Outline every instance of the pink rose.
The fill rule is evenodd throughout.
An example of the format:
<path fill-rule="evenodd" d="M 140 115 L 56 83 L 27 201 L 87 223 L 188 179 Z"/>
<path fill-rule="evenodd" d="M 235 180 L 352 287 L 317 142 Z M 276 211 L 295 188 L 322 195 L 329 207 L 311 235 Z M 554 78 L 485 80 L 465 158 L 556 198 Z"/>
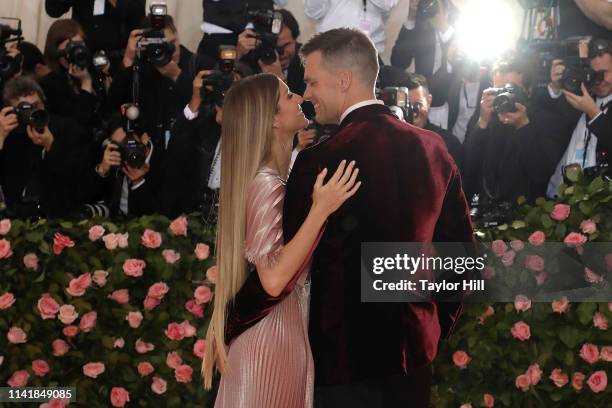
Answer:
<path fill-rule="evenodd" d="M 19 344 L 26 343 L 27 341 L 27 335 L 21 328 L 14 326 L 9 329 L 9 330 L 7 334 L 7 338 L 10 343 L 13 344 Z"/>
<path fill-rule="evenodd" d="M 155 376 L 152 383 L 151 388 L 152 391 L 157 394 L 160 395 L 165 393 L 167 389 L 167 382 L 161 378 L 156 376 Z"/>
<path fill-rule="evenodd" d="M 595 273 L 590 269 L 586 267 L 585 266 L 584 273 L 584 277 L 586 282 L 596 284 L 600 283 L 603 281 L 603 277 Z"/>
<path fill-rule="evenodd" d="M 34 360 L 32 363 L 32 370 L 35 375 L 41 377 L 45 376 L 50 370 L 49 364 L 44 360 L 38 359 L 39 360 Z"/>
<path fill-rule="evenodd" d="M 141 238 L 142 245 L 150 249 L 155 249 L 160 247 L 162 242 L 161 234 L 160 233 L 150 229 L 146 229 Z"/>
<path fill-rule="evenodd" d="M 489 266 L 485 266 L 482 271 L 481 274 L 483 278 L 489 280 L 496 276 L 495 275 L 495 270 L 493 267 Z"/>
<path fill-rule="evenodd" d="M 2 219 L 0 222 L 0 235 L 4 235 L 3 236 L 8 234 L 11 228 L 11 223 L 10 219 Z"/>
<path fill-rule="evenodd" d="M 215 265 L 211 267 L 206 271 L 206 277 L 207 279 L 210 283 L 215 284 L 217 280 L 218 276 L 218 269 L 216 265 Z"/>
<path fill-rule="evenodd" d="M 519 240 L 512 240 L 510 243 L 511 248 L 515 251 L 518 252 L 524 249 L 524 245 L 523 241 Z"/>
<path fill-rule="evenodd" d="M 187 365 L 182 365 L 175 369 L 175 377 L 176 381 L 182 383 L 186 383 L 191 382 L 193 370 L 191 366 Z"/>
<path fill-rule="evenodd" d="M 14 296 L 11 292 L 6 292 L 0 296 L 0 310 L 4 310 L 9 308 L 10 307 L 14 304 L 16 300 Z"/>
<path fill-rule="evenodd" d="M 90 287 L 92 282 L 90 273 L 85 273 L 70 281 L 69 286 L 66 290 L 71 296 L 76 297 L 83 296 L 88 288 Z"/>
<path fill-rule="evenodd" d="M 129 290 L 127 289 L 121 289 L 113 291 L 109 296 L 108 294 L 108 298 L 113 300 L 119 304 L 127 304 L 129 301 Z"/>
<path fill-rule="evenodd" d="M 85 364 L 82 369 L 85 376 L 92 378 L 96 378 L 101 374 L 105 372 L 105 366 L 103 363 L 99 362 L 93 362 L 91 363 Z"/>
<path fill-rule="evenodd" d="M 587 220 L 582 221 L 580 225 L 580 228 L 584 234 L 593 234 L 597 229 L 596 224 L 591 219 L 587 219 Z"/>
<path fill-rule="evenodd" d="M 64 340 L 60 339 L 57 339 L 52 342 L 53 355 L 56 356 L 62 356 L 68 352 L 70 348 L 68 344 Z"/>
<path fill-rule="evenodd" d="M 168 293 L 169 289 L 168 285 L 166 283 L 162 282 L 157 282 L 150 287 L 148 291 L 147 296 L 150 297 L 160 300 L 164 298 L 164 296 Z"/>
<path fill-rule="evenodd" d="M 137 311 L 135 312 L 129 312 L 127 316 L 126 317 L 130 326 L 131 327 L 135 329 L 139 327 L 143 319 L 143 316 L 141 312 Z"/>
<path fill-rule="evenodd" d="M 102 237 L 102 239 L 105 243 L 105 247 L 109 250 L 113 250 L 117 248 L 118 244 L 118 238 L 117 234 L 113 233 L 110 233 Z"/>
<path fill-rule="evenodd" d="M 553 209 L 550 215 L 551 218 L 557 221 L 562 221 L 568 218 L 571 210 L 570 206 L 566 204 L 556 204 Z"/>
<path fill-rule="evenodd" d="M 565 313 L 568 311 L 569 307 L 569 301 L 567 297 L 563 296 L 561 299 L 555 300 L 552 303 L 552 308 L 555 313 L 561 313 L 559 314 Z"/>
<path fill-rule="evenodd" d="M 539 272 L 541 273 L 537 273 L 535 277 L 537 286 L 542 286 L 546 280 L 548 275 L 546 272 Z"/>
<path fill-rule="evenodd" d="M 525 392 L 529 390 L 530 384 L 531 386 L 529 377 L 525 374 L 520 374 L 522 375 L 517 376 L 515 380 L 515 386 Z"/>
<path fill-rule="evenodd" d="M 39 261 L 37 255 L 33 253 L 29 253 L 24 256 L 23 261 L 25 267 L 29 269 L 36 270 L 38 269 L 38 263 Z"/>
<path fill-rule="evenodd" d="M 545 263 L 543 258 L 537 255 L 528 255 L 525 259 L 525 266 L 530 270 L 534 272 L 540 272 L 544 270 L 544 267 Z"/>
<path fill-rule="evenodd" d="M 95 225 L 90 228 L 88 232 L 89 237 L 90 241 L 94 242 L 95 241 L 103 237 L 105 230 L 101 225 Z"/>
<path fill-rule="evenodd" d="M 507 246 L 505 242 L 501 240 L 496 240 L 492 242 L 492 250 L 495 256 L 500 257 L 505 253 L 508 247 Z"/>
<path fill-rule="evenodd" d="M 582 347 L 580 351 L 580 357 L 587 362 L 587 363 L 592 364 L 596 363 L 599 359 L 599 351 L 597 346 L 593 344 L 589 343 L 585 343 Z"/>
<path fill-rule="evenodd" d="M 194 292 L 194 297 L 197 304 L 201 304 L 206 303 L 210 301 L 212 297 L 212 292 L 208 286 L 202 285 L 197 288 Z"/>
<path fill-rule="evenodd" d="M 193 354 L 198 357 L 198 358 L 203 359 L 205 351 L 206 351 L 206 341 L 202 339 L 198 339 L 195 343 L 193 347 Z"/>
<path fill-rule="evenodd" d="M 65 399 L 50 399 L 48 403 L 45 403 L 41 404 L 39 408 L 64 408 L 69 405 L 69 400 Z"/>
<path fill-rule="evenodd" d="M 514 301 L 515 308 L 518 312 L 519 311 L 523 312 L 529 310 L 531 307 L 531 300 L 525 296 L 523 295 L 517 295 L 515 298 L 515 303 Z"/>
<path fill-rule="evenodd" d="M 471 358 L 465 351 L 459 350 L 454 353 L 452 357 L 454 364 L 461 369 L 465 369 L 471 360 Z"/>
<path fill-rule="evenodd" d="M 205 260 L 209 257 L 209 253 L 210 249 L 209 246 L 203 243 L 198 243 L 195 248 L 194 252 L 198 260 Z"/>
<path fill-rule="evenodd" d="M 600 312 L 596 312 L 593 317 L 593 326 L 597 328 L 604 331 L 608 329 L 608 321 L 606 317 L 601 313 Z"/>
<path fill-rule="evenodd" d="M 517 339 L 521 341 L 525 341 L 529 339 L 531 335 L 530 330 L 530 326 L 524 322 L 520 321 L 516 323 L 512 326 L 511 332 L 512 336 Z"/>
<path fill-rule="evenodd" d="M 18 370 L 20 371 L 15 371 L 11 377 L 7 380 L 7 384 L 11 387 L 15 388 L 20 387 L 25 387 L 30 377 L 29 373 L 25 370 Z"/>
<path fill-rule="evenodd" d="M 111 390 L 110 399 L 113 407 L 124 407 L 126 403 L 130 401 L 129 392 L 125 388 L 121 387 L 113 387 Z"/>
<path fill-rule="evenodd" d="M 481 323 L 482 325 L 485 321 L 487 319 L 495 313 L 494 308 L 490 305 L 488 305 L 488 306 L 484 313 L 479 316 L 480 325 Z"/>
<path fill-rule="evenodd" d="M 123 338 L 118 338 L 114 341 L 113 348 L 117 348 L 121 349 L 125 346 L 125 342 Z"/>
<path fill-rule="evenodd" d="M 483 406 L 486 408 L 493 408 L 494 406 L 495 401 L 494 397 L 490 394 L 484 394 L 483 399 Z"/>
<path fill-rule="evenodd" d="M 173 369 L 177 369 L 182 363 L 182 359 L 178 353 L 176 352 L 169 352 L 166 359 L 166 363 L 169 367 Z"/>
<path fill-rule="evenodd" d="M 185 336 L 185 329 L 179 324 L 174 322 L 169 324 L 167 328 L 164 332 L 167 337 L 171 340 L 175 341 L 179 341 L 183 339 Z"/>
<path fill-rule="evenodd" d="M 568 247 L 577 247 L 583 244 L 587 241 L 587 237 L 586 236 L 579 233 L 573 232 L 571 232 L 565 237 L 564 242 Z"/>
<path fill-rule="evenodd" d="M 529 377 L 530 383 L 530 384 L 535 385 L 536 385 L 540 382 L 542 373 L 543 373 L 539 366 L 540 365 L 536 363 L 529 366 L 525 374 Z"/>
<path fill-rule="evenodd" d="M 204 307 L 201 305 L 196 304 L 194 300 L 190 300 L 186 302 L 185 307 L 188 311 L 198 318 L 202 318 L 204 315 Z"/>
<path fill-rule="evenodd" d="M 183 328 L 184 332 L 184 336 L 188 338 L 196 335 L 196 329 L 190 324 L 188 320 L 185 320 L 179 325 Z"/>
<path fill-rule="evenodd" d="M 545 241 L 545 234 L 541 231 L 536 231 L 530 235 L 528 239 L 528 242 L 532 245 L 537 246 L 542 245 Z"/>
<path fill-rule="evenodd" d="M 0 259 L 5 259 L 11 257 L 13 253 L 11 249 L 11 245 L 9 241 L 5 239 L 1 239 L 0 242 Z"/>
<path fill-rule="evenodd" d="M 506 267 L 509 267 L 513 265 L 516 254 L 513 250 L 510 250 L 502 255 L 501 260 L 502 264 Z"/>
<path fill-rule="evenodd" d="M 107 282 L 107 278 L 109 274 L 107 271 L 103 270 L 98 270 L 94 272 L 92 280 L 100 287 L 104 287 L 105 286 Z"/>
<path fill-rule="evenodd" d="M 54 237 L 53 246 L 53 252 L 55 255 L 59 255 L 62 253 L 65 248 L 70 248 L 74 247 L 75 243 L 75 242 L 70 239 L 70 237 L 63 235 L 59 233 L 56 233 Z"/>
<path fill-rule="evenodd" d="M 171 249 L 167 249 L 162 251 L 162 255 L 165 260 L 168 264 L 173 264 L 177 262 L 181 258 L 180 254 L 175 251 Z"/>
<path fill-rule="evenodd" d="M 97 318 L 97 312 L 93 311 L 91 311 L 83 315 L 80 321 L 79 327 L 83 332 L 87 333 L 91 331 L 96 326 Z"/>
<path fill-rule="evenodd" d="M 152 310 L 160 304 L 160 300 L 152 297 L 147 296 L 144 301 L 143 304 L 144 308 L 147 310 Z"/>
<path fill-rule="evenodd" d="M 600 370 L 595 372 L 591 375 L 587 381 L 587 383 L 591 389 L 594 393 L 598 393 L 604 391 L 607 386 L 607 376 L 606 371 Z"/>
<path fill-rule="evenodd" d="M 579 391 L 583 388 L 583 384 L 585 377 L 584 373 L 579 372 L 575 372 L 573 375 L 572 380 L 572 386 L 575 390 Z"/>
<path fill-rule="evenodd" d="M 173 235 L 178 236 L 180 235 L 187 236 L 187 229 L 188 223 L 186 217 L 182 216 L 181 216 L 171 222 L 169 226 L 169 230 Z"/>
<path fill-rule="evenodd" d="M 123 265 L 123 270 L 126 275 L 134 277 L 139 277 L 143 275 L 143 270 L 146 266 L 146 262 L 144 260 L 136 259 L 127 259 Z"/>
<path fill-rule="evenodd" d="M 569 381 L 568 375 L 563 372 L 560 368 L 555 368 L 552 372 L 549 378 L 554 382 L 556 386 L 560 388 L 566 385 Z"/>
<path fill-rule="evenodd" d="M 118 244 L 119 248 L 127 248 L 129 243 L 128 244 L 129 237 L 129 233 L 125 233 L 123 234 L 117 233 L 116 236 L 117 236 Z"/>
<path fill-rule="evenodd" d="M 600 358 L 602 361 L 611 362 L 612 362 L 612 346 L 604 346 L 601 351 L 600 354 Z"/>
<path fill-rule="evenodd" d="M 139 338 L 136 342 L 135 347 L 136 351 L 140 354 L 144 354 L 150 351 L 154 350 L 155 346 L 151 343 L 148 343 L 143 341 Z"/>
<path fill-rule="evenodd" d="M 62 332 L 67 337 L 72 337 L 76 336 L 79 332 L 79 328 L 77 326 L 71 325 L 64 327 L 64 328 Z"/>
<path fill-rule="evenodd" d="M 141 377 L 145 377 L 149 375 L 154 372 L 154 368 L 152 364 L 149 362 L 140 362 L 137 367 L 138 372 Z"/>
<path fill-rule="evenodd" d="M 458 408 L 473 408 L 471 403 L 465 403 L 463 404 Z"/>
<path fill-rule="evenodd" d="M 59 309 L 59 320 L 63 323 L 67 325 L 71 324 L 78 318 L 78 314 L 75 310 L 74 306 L 73 305 L 65 304 L 66 305 L 62 305 Z"/>

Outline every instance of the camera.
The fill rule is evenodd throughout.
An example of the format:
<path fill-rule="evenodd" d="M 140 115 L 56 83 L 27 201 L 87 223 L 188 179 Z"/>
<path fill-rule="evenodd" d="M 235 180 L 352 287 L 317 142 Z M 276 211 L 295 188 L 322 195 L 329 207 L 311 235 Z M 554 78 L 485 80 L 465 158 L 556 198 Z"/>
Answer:
<path fill-rule="evenodd" d="M 510 83 L 501 88 L 496 88 L 490 89 L 487 93 L 493 94 L 497 95 L 493 101 L 493 108 L 495 112 L 499 114 L 504 113 L 511 113 L 516 112 L 515 103 L 525 104 L 527 100 L 527 94 L 522 88 L 515 84 Z"/>
<path fill-rule="evenodd" d="M 394 115 L 399 119 L 411 124 L 413 124 L 416 117 L 419 113 L 422 106 L 420 103 L 411 103 L 409 100 L 409 89 L 406 87 L 384 87 L 380 94 L 380 98 L 384 103 L 385 105 L 389 107 Z"/>
<path fill-rule="evenodd" d="M 87 47 L 84 42 L 80 41 L 70 41 L 66 47 L 61 51 L 58 54 L 59 57 L 64 57 L 69 64 L 75 65 L 83 70 L 89 68 L 92 61 L 92 55 L 90 51 Z"/>
<path fill-rule="evenodd" d="M 480 196 L 480 194 L 474 194 L 471 199 L 470 206 L 470 215 L 473 221 L 479 228 L 485 228 L 496 227 L 511 222 L 513 218 L 514 205 L 508 201 L 498 201 L 486 198 L 483 200 Z"/>
<path fill-rule="evenodd" d="M 151 63 L 157 67 L 162 67 L 168 64 L 171 60 L 176 49 L 175 45 L 171 43 L 166 39 L 163 31 L 166 25 L 167 9 L 166 4 L 160 3 L 153 3 L 150 8 L 150 13 L 152 25 L 151 29 L 145 31 L 142 39 L 138 42 L 137 49 L 139 57 L 143 60 Z"/>
<path fill-rule="evenodd" d="M 338 130 L 339 126 L 335 124 L 330 124 L 322 125 L 312 121 L 307 127 L 306 130 L 315 129 L 316 133 L 310 146 L 313 146 L 322 142 L 332 137 Z"/>
<path fill-rule="evenodd" d="M 139 141 L 134 137 L 136 122 L 140 115 L 140 111 L 138 105 L 134 104 L 124 104 L 121 108 L 121 112 L 126 121 L 125 132 L 126 130 L 126 136 L 122 142 L 118 144 L 114 143 L 120 153 L 122 162 L 133 168 L 139 169 L 144 166 L 146 159 L 146 146 Z"/>
<path fill-rule="evenodd" d="M 24 127 L 29 125 L 39 133 L 43 132 L 45 128 L 49 123 L 49 113 L 45 110 L 36 108 L 35 106 L 27 102 L 21 102 L 13 109 L 13 113 L 17 116 L 19 124 Z"/>
<path fill-rule="evenodd" d="M 225 94 L 234 82 L 234 73 L 236 57 L 236 50 L 234 46 L 220 46 L 220 52 L 219 56 L 218 69 L 213 71 L 204 79 L 201 91 L 203 100 L 205 105 L 210 105 L 211 102 L 220 107 L 222 107 Z M 212 93 L 205 88 L 210 86 L 212 89 Z"/>
<path fill-rule="evenodd" d="M 0 18 L 3 20 L 17 21 L 18 28 L 15 29 L 5 24 L 0 24 L 0 82 L 10 79 L 20 71 L 21 67 L 21 62 L 22 56 L 20 55 L 16 58 L 8 55 L 5 45 L 13 41 L 19 43 L 22 39 L 21 20 L 10 18 Z"/>
<path fill-rule="evenodd" d="M 256 38 L 260 40 L 260 44 L 252 51 L 252 58 L 256 61 L 260 60 L 264 65 L 272 65 L 276 60 L 276 53 L 280 55 L 284 54 L 284 49 L 276 46 L 278 37 L 282 29 L 282 13 L 273 10 L 263 9 L 246 11 L 249 23 L 256 34 Z"/>
<path fill-rule="evenodd" d="M 95 203 L 89 204 L 85 204 L 80 208 L 74 212 L 74 218 L 79 219 L 88 219 L 96 217 L 106 218 L 110 217 L 110 209 L 103 201 Z"/>
<path fill-rule="evenodd" d="M 439 0 L 421 0 L 417 7 L 417 17 L 420 19 L 424 19 L 428 20 L 433 18 L 439 13 L 441 5 L 440 6 Z"/>

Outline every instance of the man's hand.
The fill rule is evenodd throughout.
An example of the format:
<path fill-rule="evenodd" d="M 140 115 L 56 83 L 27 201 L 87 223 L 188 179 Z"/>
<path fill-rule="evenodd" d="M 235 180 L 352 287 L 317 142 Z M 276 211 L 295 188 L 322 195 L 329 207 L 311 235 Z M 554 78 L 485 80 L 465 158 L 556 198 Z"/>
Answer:
<path fill-rule="evenodd" d="M 143 36 L 144 30 L 140 29 L 135 30 L 131 31 L 126 48 L 123 60 L 123 67 L 127 68 L 131 67 L 134 63 L 136 55 L 137 44 Z"/>
<path fill-rule="evenodd" d="M 498 118 L 501 123 L 512 126 L 517 130 L 529 124 L 529 119 L 527 115 L 527 110 L 525 106 L 519 103 L 515 103 L 516 112 L 510 112 L 498 114 Z"/>
<path fill-rule="evenodd" d="M 239 34 L 236 49 L 237 56 L 236 57 L 237 60 L 241 59 L 242 57 L 252 50 L 256 48 L 257 44 L 256 33 L 249 29 L 248 29 Z"/>
<path fill-rule="evenodd" d="M 69 75 L 79 80 L 81 84 L 81 89 L 90 93 L 94 92 L 93 91 L 92 78 L 87 68 L 83 69 L 74 64 L 70 64 L 68 71 Z"/>
<path fill-rule="evenodd" d="M 260 68 L 263 73 L 268 73 L 276 75 L 279 78 L 284 81 L 286 81 L 285 77 L 283 73 L 282 67 L 280 63 L 280 59 L 277 51 L 275 51 L 276 60 L 272 64 L 268 65 L 264 64 L 261 60 L 258 63 Z"/>
<path fill-rule="evenodd" d="M 303 129 L 299 131 L 297 135 L 298 139 L 298 143 L 296 147 L 297 150 L 300 151 L 304 149 L 310 145 L 313 141 L 316 136 L 316 129 Z"/>
<path fill-rule="evenodd" d="M 583 83 L 581 84 L 582 96 L 577 95 L 565 90 L 560 90 L 564 94 L 567 101 L 571 106 L 587 115 L 589 120 L 591 120 L 601 112 L 600 108 L 597 105 L 591 96 Z"/>
<path fill-rule="evenodd" d="M 182 71 L 181 69 L 176 62 L 172 61 L 170 61 L 170 62 L 162 67 L 156 67 L 159 73 L 175 82 L 179 77 Z"/>
<path fill-rule="evenodd" d="M 47 126 L 44 128 L 42 133 L 40 133 L 29 125 L 28 125 L 26 129 L 27 134 L 33 143 L 38 146 L 42 146 L 47 153 L 50 150 L 54 140 L 53 134 L 52 134 Z"/>
<path fill-rule="evenodd" d="M 198 72 L 194 79 L 192 83 L 192 97 L 189 103 L 189 109 L 194 113 L 199 111 L 202 100 L 201 92 L 205 78 L 211 74 L 212 70 L 203 70 Z"/>
<path fill-rule="evenodd" d="M 447 11 L 440 1 L 439 3 L 439 10 L 437 14 L 431 19 L 431 24 L 437 32 L 441 33 L 445 33 L 449 29 L 450 25 L 448 21 L 448 16 Z"/>
<path fill-rule="evenodd" d="M 13 112 L 13 107 L 8 106 L 0 110 L 0 148 L 3 146 L 4 142 L 8 136 L 14 129 L 18 127 L 18 120 L 17 116 Z"/>
<path fill-rule="evenodd" d="M 419 0 L 409 0 L 409 7 L 408 20 L 410 21 L 414 21 L 416 20 L 418 4 L 419 4 Z"/>
<path fill-rule="evenodd" d="M 562 60 L 558 59 L 553 60 L 551 68 L 551 81 L 549 85 L 556 94 L 559 94 L 561 91 L 561 80 L 564 72 L 566 68 Z"/>
<path fill-rule="evenodd" d="M 121 155 L 116 145 L 110 142 L 105 148 L 104 154 L 102 160 L 98 166 L 99 175 L 103 177 L 107 175 L 110 170 L 113 166 L 121 166 Z"/>
<path fill-rule="evenodd" d="M 481 100 L 480 105 L 480 115 L 479 119 L 478 124 L 481 129 L 487 129 L 492 114 L 494 110 L 493 107 L 493 100 L 495 99 L 496 95 L 490 91 L 491 88 L 484 90 Z"/>
<path fill-rule="evenodd" d="M 137 169 L 133 168 L 126 164 L 123 165 L 123 171 L 126 176 L 133 185 L 143 180 L 146 174 L 150 171 L 150 165 L 145 163 L 142 167 Z"/>

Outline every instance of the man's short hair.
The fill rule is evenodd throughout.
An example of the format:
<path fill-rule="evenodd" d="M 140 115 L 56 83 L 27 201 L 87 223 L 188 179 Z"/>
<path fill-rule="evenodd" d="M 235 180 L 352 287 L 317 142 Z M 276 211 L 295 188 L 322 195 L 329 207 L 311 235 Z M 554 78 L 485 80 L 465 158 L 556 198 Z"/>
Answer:
<path fill-rule="evenodd" d="M 42 89 L 35 80 L 25 76 L 19 76 L 14 78 L 13 78 L 6 83 L 3 90 L 3 100 L 6 105 L 9 105 L 11 101 L 18 99 L 21 97 L 26 97 L 35 94 L 37 94 L 44 103 L 45 99 L 45 95 Z"/>
<path fill-rule="evenodd" d="M 177 33 L 177 29 L 172 16 L 168 15 L 167 14 L 164 18 L 164 27 L 170 29 L 173 33 Z M 142 29 L 149 29 L 153 28 L 152 18 L 150 14 L 149 13 L 142 21 L 140 25 L 141 30 Z"/>
<path fill-rule="evenodd" d="M 604 39 L 598 38 L 593 38 L 589 43 L 589 59 L 592 59 L 596 57 L 607 53 L 612 56 L 612 41 Z"/>
<path fill-rule="evenodd" d="M 409 90 L 413 90 L 419 87 L 422 87 L 425 91 L 426 94 L 429 94 L 429 88 L 427 80 L 423 75 L 413 73 L 409 75 L 409 79 L 407 83 L 407 86 Z"/>
<path fill-rule="evenodd" d="M 277 10 L 281 13 L 283 23 L 290 31 L 293 38 L 295 41 L 299 37 L 300 33 L 299 23 L 298 23 L 293 14 L 289 10 L 284 9 Z"/>
<path fill-rule="evenodd" d="M 321 52 L 324 63 L 331 69 L 348 68 L 359 74 L 361 80 L 369 86 L 374 86 L 379 71 L 378 56 L 376 48 L 370 39 L 362 32 L 356 29 L 348 28 L 337 28 L 321 33 L 316 34 L 301 48 L 300 53 L 301 57 L 305 58 L 309 55 L 317 51 Z"/>
<path fill-rule="evenodd" d="M 516 53 L 512 52 L 505 55 L 494 63 L 491 71 L 491 75 L 495 75 L 497 73 L 505 74 L 514 72 L 522 75 L 523 85 L 526 89 L 530 89 L 534 79 L 534 75 L 531 66 L 532 60 L 528 54 L 522 53 Z"/>
<path fill-rule="evenodd" d="M 22 71 L 25 73 L 33 73 L 35 69 L 38 64 L 45 64 L 44 58 L 42 53 L 37 46 L 29 42 L 21 41 L 18 46 L 19 51 L 23 56 Z"/>

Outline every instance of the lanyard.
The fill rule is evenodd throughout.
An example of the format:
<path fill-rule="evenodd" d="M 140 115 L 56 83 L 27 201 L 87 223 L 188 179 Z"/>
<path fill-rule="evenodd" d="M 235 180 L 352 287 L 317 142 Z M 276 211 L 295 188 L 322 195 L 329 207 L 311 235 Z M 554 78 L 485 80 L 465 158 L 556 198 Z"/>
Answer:
<path fill-rule="evenodd" d="M 367 0 L 363 0 L 363 12 L 365 16 L 367 9 Z"/>

